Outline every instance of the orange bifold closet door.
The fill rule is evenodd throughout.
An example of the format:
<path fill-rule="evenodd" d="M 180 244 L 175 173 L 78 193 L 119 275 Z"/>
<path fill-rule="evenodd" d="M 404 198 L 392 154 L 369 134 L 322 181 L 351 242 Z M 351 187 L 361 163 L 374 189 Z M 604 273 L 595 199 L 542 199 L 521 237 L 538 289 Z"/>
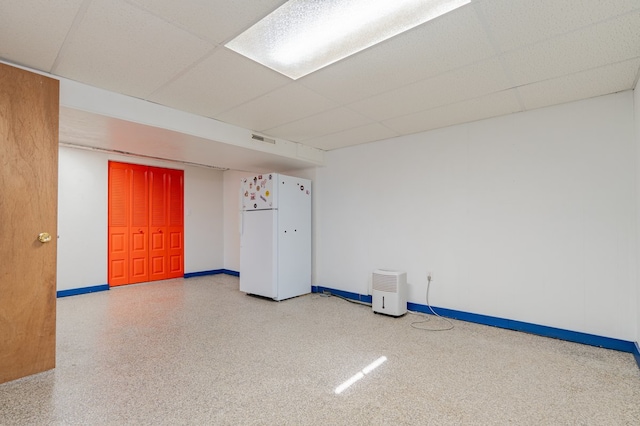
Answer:
<path fill-rule="evenodd" d="M 109 234 L 108 263 L 109 285 L 114 286 L 180 277 L 184 276 L 184 221 L 183 217 L 184 181 L 184 171 L 115 162 L 109 162 Z"/>

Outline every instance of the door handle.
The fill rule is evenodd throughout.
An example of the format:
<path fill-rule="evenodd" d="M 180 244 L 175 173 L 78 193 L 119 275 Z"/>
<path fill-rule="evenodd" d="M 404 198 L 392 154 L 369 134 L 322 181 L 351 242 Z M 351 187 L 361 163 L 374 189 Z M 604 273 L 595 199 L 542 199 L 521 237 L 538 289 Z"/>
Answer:
<path fill-rule="evenodd" d="M 41 243 L 45 243 L 50 242 L 52 238 L 50 234 L 46 232 L 45 232 L 38 234 L 38 239 Z"/>

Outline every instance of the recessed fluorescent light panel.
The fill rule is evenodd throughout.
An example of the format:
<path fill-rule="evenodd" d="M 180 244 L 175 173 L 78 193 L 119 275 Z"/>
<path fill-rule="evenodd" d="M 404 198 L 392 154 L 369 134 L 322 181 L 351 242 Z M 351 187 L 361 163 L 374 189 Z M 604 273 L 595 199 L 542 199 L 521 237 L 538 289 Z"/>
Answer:
<path fill-rule="evenodd" d="M 295 80 L 335 62 L 469 3 L 472 0 L 290 0 L 228 43 L 226 47 L 279 72 Z"/>

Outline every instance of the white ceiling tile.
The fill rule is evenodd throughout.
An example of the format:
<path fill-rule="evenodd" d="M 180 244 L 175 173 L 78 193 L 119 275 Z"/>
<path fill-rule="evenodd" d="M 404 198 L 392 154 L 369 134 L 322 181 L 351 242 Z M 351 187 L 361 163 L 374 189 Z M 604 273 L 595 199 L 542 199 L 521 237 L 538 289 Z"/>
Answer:
<path fill-rule="evenodd" d="M 636 0 L 492 0 L 473 3 L 481 9 L 490 30 L 502 52 L 528 45 L 552 37 L 561 35 L 640 8 L 640 1 Z"/>
<path fill-rule="evenodd" d="M 493 56 L 494 51 L 472 7 L 465 6 L 352 56 L 320 70 L 298 80 L 302 84 L 339 102 L 350 103 L 412 83 Z"/>
<path fill-rule="evenodd" d="M 267 94 L 239 106 L 215 117 L 219 120 L 257 131 L 262 131 L 304 118 L 338 106 L 335 102 L 329 100 L 297 83 L 292 82 Z"/>
<path fill-rule="evenodd" d="M 243 0 L 183 0 L 179 1 L 171 0 L 130 0 L 133 2 L 174 24 L 178 25 L 203 38 L 217 44 L 228 41 L 246 29 L 283 4 L 286 0 L 263 0 L 259 1 Z"/>
<path fill-rule="evenodd" d="M 310 139 L 334 133 L 371 123 L 371 121 L 358 113 L 350 109 L 341 107 L 334 109 L 290 123 L 270 129 L 264 131 L 265 134 L 293 141 L 300 142 Z"/>
<path fill-rule="evenodd" d="M 507 52 L 503 56 L 516 85 L 522 85 L 574 73 L 584 70 L 622 61 L 640 56 L 640 12 L 635 12 L 608 21 L 536 44 L 519 50 Z"/>
<path fill-rule="evenodd" d="M 0 57 L 22 65 L 45 71 L 50 71 L 52 67 L 83 0 L 62 0 L 54 2 L 47 0 L 25 0 L 21 1 L 2 1 L 0 16 Z"/>
<path fill-rule="evenodd" d="M 492 117 L 522 111 L 514 88 L 500 92 L 493 93 L 483 97 L 454 104 L 436 108 L 405 116 L 383 121 L 382 124 L 391 128 L 401 134 L 410 134 L 461 123 L 470 122 Z"/>
<path fill-rule="evenodd" d="M 510 87 L 502 64 L 497 58 L 484 61 L 405 86 L 349 105 L 349 107 L 375 120 L 383 120 L 458 102 L 468 99 L 473 99 L 492 92 L 500 91 Z"/>
<path fill-rule="evenodd" d="M 58 65 L 53 72 L 65 77 L 110 90 L 143 98 L 189 65 L 205 55 L 212 48 L 211 44 L 148 13 L 121 0 L 92 0 L 81 22 L 64 44 Z"/>
<path fill-rule="evenodd" d="M 526 109 L 531 109 L 593 97 L 632 89 L 640 66 L 640 58 L 631 60 L 553 79 L 522 86 L 517 89 Z"/>
<path fill-rule="evenodd" d="M 305 145 L 312 146 L 319 149 L 327 150 L 331 150 L 359 144 L 367 143 L 399 136 L 398 133 L 378 123 L 373 123 L 366 125 L 346 130 L 329 135 L 311 139 L 305 141 Z"/>
<path fill-rule="evenodd" d="M 292 81 L 278 73 L 252 61 L 225 48 L 219 48 L 215 52 L 179 77 L 159 89 L 148 97 L 149 100 L 201 115 L 211 117 L 264 94 Z"/>
<path fill-rule="evenodd" d="M 51 72 L 101 88 L 143 98 L 189 112 L 212 117 L 279 138 L 299 141 L 328 150 L 480 119 L 629 89 L 637 76 L 640 58 L 640 0 L 473 0 L 471 4 L 332 65 L 295 82 L 220 46 L 282 4 L 285 0 L 183 0 L 26 0 L 20 1 L 0 0 L 0 59 Z M 149 155 L 153 155 L 158 134 L 125 126 L 94 126 L 94 132 L 82 132 L 76 119 L 61 116 L 61 137 L 80 143 L 114 146 L 133 139 Z M 194 143 L 186 153 L 183 134 L 164 133 L 160 154 L 179 153 L 191 162 L 228 160 L 248 158 L 247 152 L 219 147 L 207 154 L 201 149 L 214 141 Z"/>

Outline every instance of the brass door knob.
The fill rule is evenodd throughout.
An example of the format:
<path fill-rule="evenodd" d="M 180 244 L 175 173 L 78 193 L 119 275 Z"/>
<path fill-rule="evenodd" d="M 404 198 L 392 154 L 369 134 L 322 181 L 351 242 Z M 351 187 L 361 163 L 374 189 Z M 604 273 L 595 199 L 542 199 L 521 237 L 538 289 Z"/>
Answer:
<path fill-rule="evenodd" d="M 38 234 L 38 239 L 41 243 L 45 243 L 50 242 L 52 238 L 50 234 L 46 232 L 45 232 Z"/>

